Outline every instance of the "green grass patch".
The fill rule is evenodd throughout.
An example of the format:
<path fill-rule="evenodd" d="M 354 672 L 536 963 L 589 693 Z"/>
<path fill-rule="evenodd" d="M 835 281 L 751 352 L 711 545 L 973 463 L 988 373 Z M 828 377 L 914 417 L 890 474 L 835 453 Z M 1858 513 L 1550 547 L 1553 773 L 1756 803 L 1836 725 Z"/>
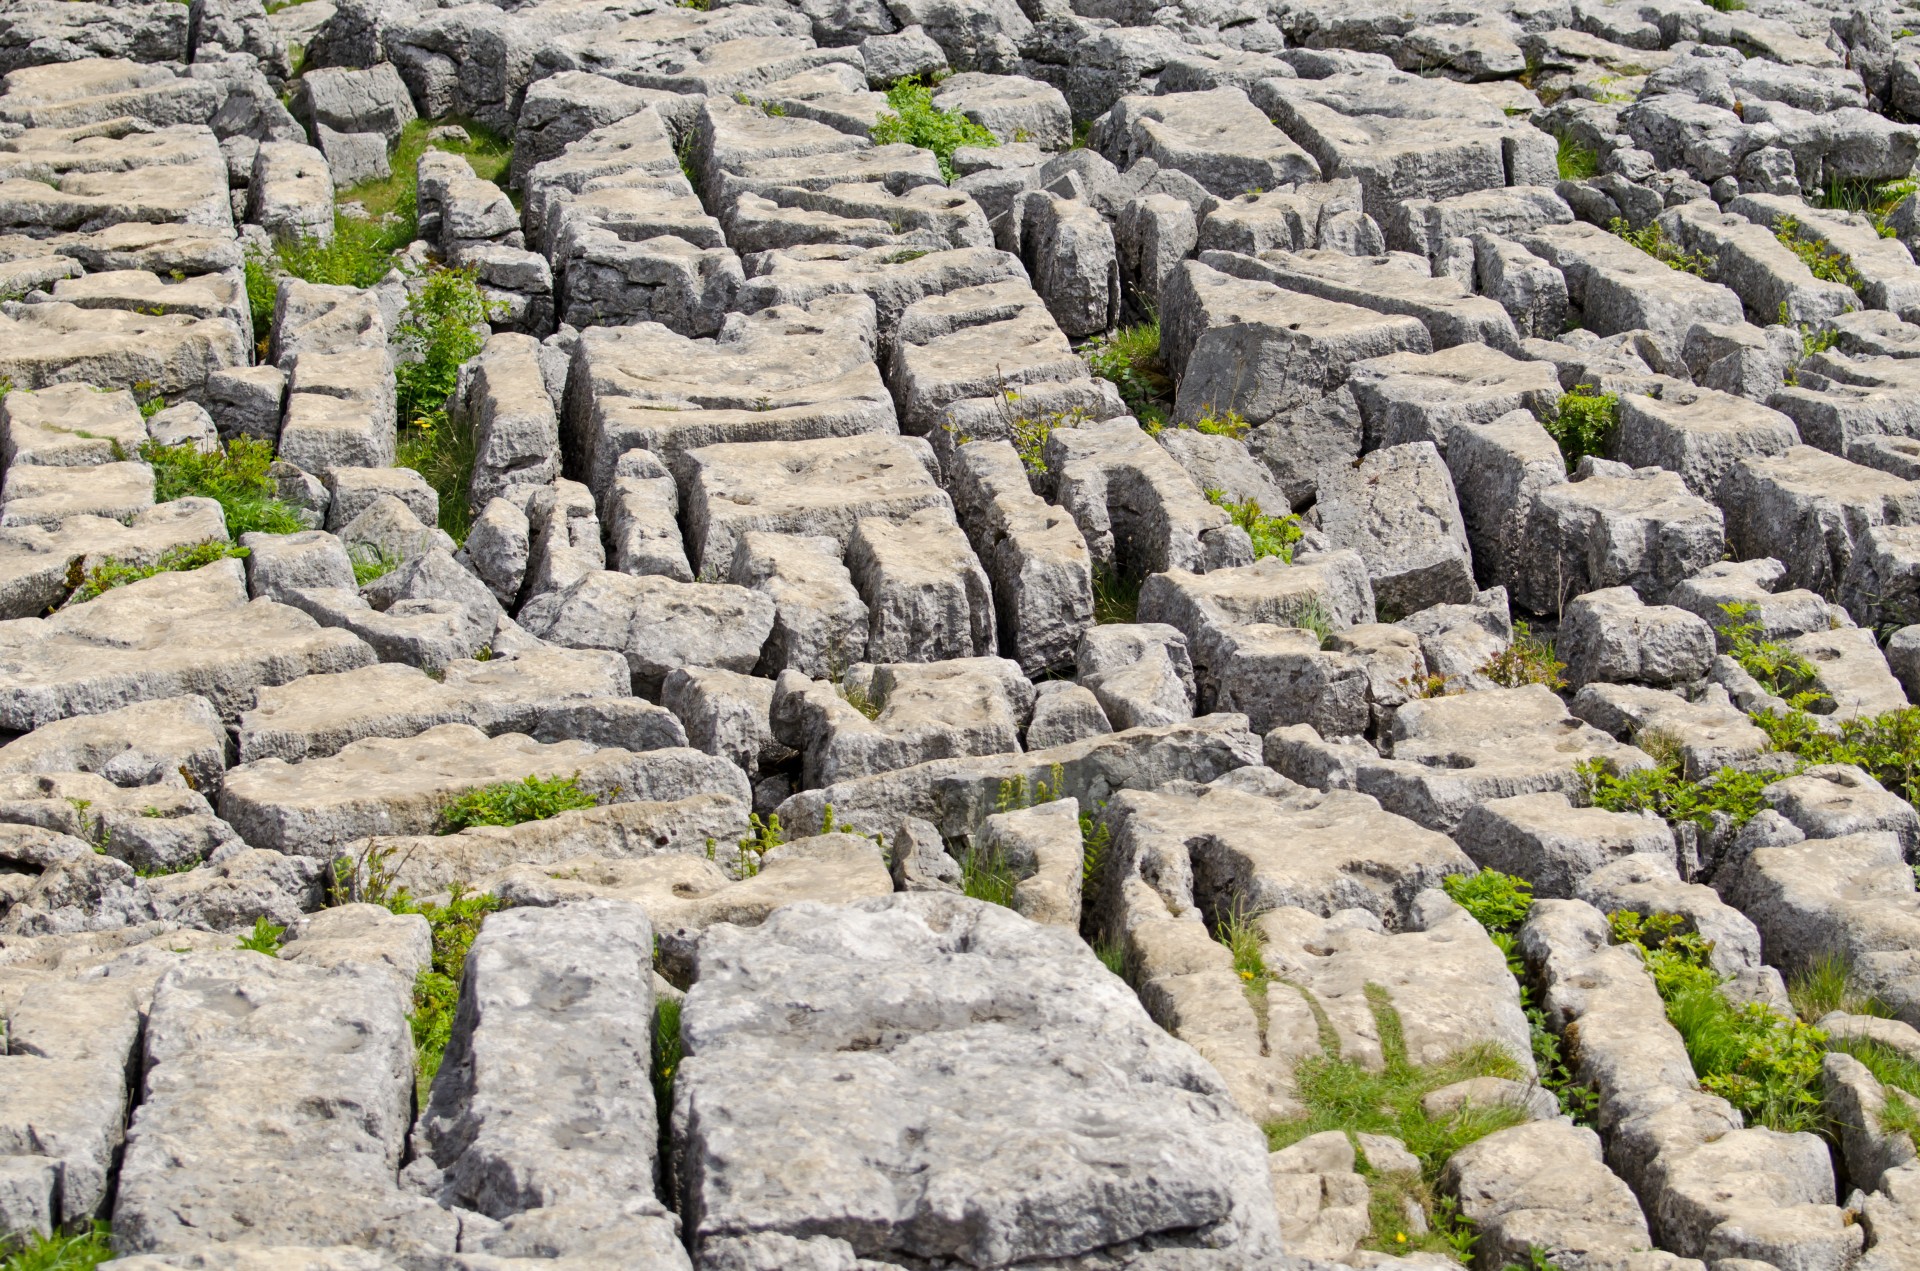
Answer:
<path fill-rule="evenodd" d="M 390 573 L 402 563 L 402 558 L 390 549 L 370 544 L 355 545 L 349 554 L 357 586 L 362 586 Z"/>
<path fill-rule="evenodd" d="M 246 532 L 281 534 L 298 532 L 306 528 L 297 510 L 275 497 L 278 489 L 267 471 L 274 459 L 271 444 L 251 437 L 236 437 L 223 447 L 204 454 L 192 443 L 166 447 L 150 441 L 142 445 L 139 457 L 154 467 L 156 503 L 187 497 L 213 498 L 221 505 L 229 534 L 236 539 Z"/>
<path fill-rule="evenodd" d="M 131 565 L 110 556 L 93 568 L 82 572 L 79 560 L 71 567 L 67 581 L 73 590 L 62 607 L 85 603 L 113 589 L 167 572 L 182 572 L 195 570 L 220 559 L 248 557 L 249 549 L 229 543 L 210 540 L 203 543 L 169 548 L 151 565 Z"/>
<path fill-rule="evenodd" d="M 1255 559 L 1277 557 L 1290 564 L 1293 558 L 1293 548 L 1305 535 L 1298 517 L 1291 513 L 1275 516 L 1264 514 L 1257 500 L 1231 502 L 1225 492 L 1212 487 L 1204 491 L 1208 501 L 1228 512 L 1232 523 L 1242 528 L 1251 540 Z"/>
<path fill-rule="evenodd" d="M 1556 691 L 1567 686 L 1561 673 L 1567 665 L 1555 657 L 1554 643 L 1533 635 L 1529 624 L 1517 620 L 1513 625 L 1513 640 L 1506 649 L 1491 658 L 1479 668 L 1480 673 L 1497 684 L 1509 688 L 1532 684 L 1540 684 Z"/>
<path fill-rule="evenodd" d="M 1667 237 L 1663 229 L 1656 222 L 1638 230 L 1633 229 L 1625 219 L 1616 217 L 1611 220 L 1607 227 L 1609 231 L 1671 268 L 1705 278 L 1709 276 L 1716 262 L 1710 255 L 1687 251 Z"/>
<path fill-rule="evenodd" d="M 1595 385 L 1580 385 L 1562 395 L 1556 406 L 1542 415 L 1541 424 L 1559 446 L 1569 474 L 1576 470 L 1581 459 L 1587 456 L 1604 457 L 1618 424 L 1619 398 L 1614 394 L 1601 392 Z"/>
<path fill-rule="evenodd" d="M 962 889 L 965 896 L 1010 908 L 1018 880 L 1000 852 L 976 847 L 968 850 L 962 860 Z"/>
<path fill-rule="evenodd" d="M 1094 374 L 1113 383 L 1135 418 L 1144 426 L 1164 424 L 1172 405 L 1173 384 L 1160 355 L 1161 331 L 1158 317 L 1144 323 L 1119 329 L 1089 341 L 1081 350 Z"/>
<path fill-rule="evenodd" d="M 111 1248 L 109 1226 L 102 1222 L 75 1234 L 34 1235 L 12 1239 L 0 1244 L 0 1271 L 89 1271 L 115 1256 Z"/>
<path fill-rule="evenodd" d="M 435 833 L 448 835 L 473 826 L 510 826 L 549 818 L 561 812 L 601 806 L 601 797 L 582 790 L 576 773 L 568 777 L 545 778 L 530 776 L 517 781 L 500 782 L 466 792 L 452 800 L 441 810 Z"/>
<path fill-rule="evenodd" d="M 933 89 L 915 77 L 908 77 L 895 84 L 886 94 L 890 110 L 882 114 L 871 129 L 870 138 L 877 145 L 905 143 L 927 149 L 935 154 L 943 178 L 950 184 L 955 176 L 951 161 L 954 151 L 963 146 L 994 147 L 999 144 L 993 134 L 958 111 L 941 110 L 932 104 Z"/>
<path fill-rule="evenodd" d="M 1598 151 L 1579 145 L 1568 134 L 1559 137 L 1557 155 L 1558 174 L 1560 179 L 1574 181 L 1590 179 L 1597 174 L 1599 165 Z"/>
<path fill-rule="evenodd" d="M 1910 179 L 1882 182 L 1859 179 L 1844 179 L 1833 177 L 1824 188 L 1809 193 L 1808 200 L 1811 205 L 1821 208 L 1856 213 L 1866 217 L 1882 238 L 1895 237 L 1896 231 L 1885 222 L 1896 207 L 1920 188 L 1920 182 Z"/>
<path fill-rule="evenodd" d="M 430 148 L 466 157 L 477 178 L 500 185 L 512 164 L 512 146 L 510 138 L 472 120 L 461 118 L 445 120 L 416 119 L 405 126 L 390 148 L 390 177 L 360 184 L 338 192 L 339 202 L 359 202 L 374 219 L 393 216 L 411 224 L 416 215 L 418 159 Z M 460 125 L 468 134 L 470 140 L 427 141 L 432 129 L 448 124 Z"/>
<path fill-rule="evenodd" d="M 1130 624 L 1135 623 L 1142 580 L 1118 568 L 1096 564 L 1093 573 L 1094 616 L 1096 624 Z"/>
<path fill-rule="evenodd" d="M 1400 1139 L 1421 1164 L 1417 1177 L 1384 1175 L 1367 1168 L 1372 1196 L 1373 1231 L 1365 1246 L 1395 1253 L 1430 1251 L 1460 1257 L 1464 1243 L 1450 1209 L 1435 1202 L 1432 1189 L 1447 1161 L 1458 1150 L 1491 1133 L 1527 1121 L 1528 1115 L 1522 1107 L 1467 1105 L 1442 1117 L 1429 1116 L 1421 1105 L 1425 1095 L 1444 1086 L 1479 1077 L 1524 1078 L 1524 1073 L 1515 1058 L 1493 1043 L 1484 1043 L 1459 1051 L 1435 1065 L 1416 1065 L 1407 1057 L 1403 1025 L 1384 988 L 1371 983 L 1364 988 L 1385 1058 L 1382 1070 L 1375 1071 L 1329 1053 L 1306 1060 L 1294 1072 L 1296 1096 L 1309 1108 L 1305 1116 L 1265 1126 L 1270 1150 L 1279 1150 L 1314 1134 L 1332 1130 L 1387 1135 Z M 1406 1231 L 1402 1205 L 1410 1197 L 1427 1212 L 1427 1233 Z"/>
<path fill-rule="evenodd" d="M 1788 979 L 1789 1000 L 1797 1015 L 1806 1023 L 1815 1024 L 1826 1015 L 1835 1011 L 1881 1018 L 1895 1018 L 1894 1010 L 1876 997 L 1859 992 L 1855 985 L 1853 969 L 1847 958 L 1837 953 L 1830 953 L 1813 960 Z"/>
<path fill-rule="evenodd" d="M 1733 1004 L 1719 991 L 1724 979 L 1710 966 L 1711 944 L 1689 929 L 1685 918 L 1671 914 L 1642 915 L 1623 911 L 1609 914 L 1614 942 L 1637 948 L 1666 1007 L 1667 1018 L 1683 1040 L 1702 1089 L 1722 1097 L 1740 1111 L 1748 1123 L 1783 1132 L 1821 1131 L 1820 1067 L 1828 1038 L 1823 1031 L 1757 1003 Z"/>

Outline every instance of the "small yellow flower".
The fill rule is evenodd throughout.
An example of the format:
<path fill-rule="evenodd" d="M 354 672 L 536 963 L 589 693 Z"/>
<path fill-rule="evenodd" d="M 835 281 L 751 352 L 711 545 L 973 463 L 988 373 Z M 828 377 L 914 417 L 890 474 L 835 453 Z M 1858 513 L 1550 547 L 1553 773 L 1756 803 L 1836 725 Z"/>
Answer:
<path fill-rule="evenodd" d="M 1253 972 L 1244 970 L 1239 972 L 1241 978 L 1246 981 L 1251 981 L 1253 978 Z"/>
<path fill-rule="evenodd" d="M 1405 1244 L 1407 1241 L 1407 1236 L 1403 1233 L 1396 1233 L 1396 1242 L 1400 1244 Z"/>

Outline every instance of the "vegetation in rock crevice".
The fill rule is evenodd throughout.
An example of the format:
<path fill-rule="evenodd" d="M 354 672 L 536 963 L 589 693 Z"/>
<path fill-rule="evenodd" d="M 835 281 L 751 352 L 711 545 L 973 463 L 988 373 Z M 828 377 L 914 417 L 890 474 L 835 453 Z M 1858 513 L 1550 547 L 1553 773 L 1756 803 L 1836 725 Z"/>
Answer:
<path fill-rule="evenodd" d="M 115 1256 L 110 1244 L 110 1228 L 104 1221 L 75 1232 L 25 1236 L 0 1243 L 0 1271 L 89 1271 Z"/>
<path fill-rule="evenodd" d="M 1618 422 L 1619 400 L 1616 394 L 1600 392 L 1595 386 L 1583 384 L 1562 395 L 1555 407 L 1540 414 L 1541 424 L 1560 447 L 1568 473 L 1573 473 L 1583 457 L 1603 458 L 1610 447 Z"/>
<path fill-rule="evenodd" d="M 267 471 L 274 460 L 271 444 L 243 435 L 205 454 L 192 444 L 166 446 L 150 441 L 142 445 L 138 456 L 153 467 L 156 502 L 163 503 L 186 497 L 212 498 L 221 505 L 229 535 L 236 539 L 248 532 L 281 534 L 297 532 L 307 527 L 296 509 L 277 498 L 277 485 Z"/>
<path fill-rule="evenodd" d="M 895 83 L 886 93 L 890 111 L 881 114 L 870 131 L 870 138 L 876 145 L 909 144 L 933 151 L 943 178 L 950 184 L 956 176 L 951 162 L 954 151 L 963 146 L 994 147 L 999 143 L 990 131 L 958 111 L 943 110 L 933 105 L 933 88 L 910 76 Z"/>
<path fill-rule="evenodd" d="M 168 549 L 151 564 L 133 565 L 110 556 L 91 568 L 84 568 L 84 558 L 75 561 L 69 570 L 67 583 L 73 590 L 62 607 L 85 603 L 113 589 L 167 572 L 189 572 L 221 559 L 246 558 L 250 550 L 230 543 L 211 540 L 200 544 L 184 545 Z"/>
<path fill-rule="evenodd" d="M 571 776 L 547 778 L 532 775 L 517 781 L 500 782 L 466 792 L 452 800 L 442 809 L 436 828 L 437 834 L 448 835 L 473 826 L 511 826 L 552 817 L 562 812 L 600 806 L 603 799 L 580 788 L 578 772 Z"/>

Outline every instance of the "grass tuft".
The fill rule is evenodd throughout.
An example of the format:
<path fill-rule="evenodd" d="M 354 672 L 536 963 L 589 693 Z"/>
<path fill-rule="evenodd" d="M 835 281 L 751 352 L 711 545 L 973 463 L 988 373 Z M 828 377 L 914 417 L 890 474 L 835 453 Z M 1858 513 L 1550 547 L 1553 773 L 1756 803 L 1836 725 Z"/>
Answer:
<path fill-rule="evenodd" d="M 1150 427 L 1164 424 L 1171 406 L 1173 385 L 1160 356 L 1161 331 L 1158 317 L 1141 324 L 1120 328 L 1110 334 L 1090 340 L 1082 351 L 1093 373 L 1114 383 L 1129 410 L 1142 425 Z"/>
<path fill-rule="evenodd" d="M 163 573 L 193 571 L 220 559 L 248 557 L 249 549 L 228 543 L 210 540 L 203 543 L 169 548 L 151 565 L 131 565 L 110 556 L 94 567 L 81 573 L 81 560 L 76 560 L 68 573 L 68 585 L 74 589 L 62 607 L 85 603 L 113 589 Z"/>
<path fill-rule="evenodd" d="M 271 444 L 251 437 L 236 437 L 224 447 L 204 454 L 191 444 L 163 446 L 151 441 L 143 444 L 139 456 L 154 468 L 156 502 L 166 502 L 189 496 L 212 498 L 221 504 L 229 534 L 236 539 L 248 531 L 275 534 L 295 533 L 307 528 L 296 509 L 276 499 L 277 486 L 267 472 L 274 459 Z"/>
<path fill-rule="evenodd" d="M 1556 659 L 1554 642 L 1533 635 L 1529 624 L 1517 620 L 1513 625 L 1514 635 L 1510 645 L 1481 666 L 1480 673 L 1497 684 L 1509 688 L 1532 684 L 1540 684 L 1556 691 L 1567 686 L 1560 673 L 1567 664 Z"/>
<path fill-rule="evenodd" d="M 1136 622 L 1139 597 L 1142 580 L 1115 568 L 1095 564 L 1093 581 L 1094 616 L 1096 624 L 1130 624 Z"/>
<path fill-rule="evenodd" d="M 448 835 L 473 826 L 510 826 L 549 818 L 561 812 L 600 806 L 604 799 L 580 789 L 579 774 L 557 778 L 527 777 L 518 781 L 500 782 L 466 792 L 451 801 L 442 809 L 436 829 L 437 834 Z"/>
<path fill-rule="evenodd" d="M 1287 563 L 1292 563 L 1294 546 L 1305 536 L 1298 517 L 1291 513 L 1274 516 L 1264 514 L 1257 500 L 1231 502 L 1223 490 L 1209 488 L 1204 493 L 1210 502 L 1228 512 L 1233 524 L 1245 530 L 1251 540 L 1255 559 L 1277 557 Z"/>
<path fill-rule="evenodd" d="M 1018 881 L 1000 851 L 973 848 L 968 850 L 962 862 L 962 889 L 965 896 L 1010 908 Z"/>
<path fill-rule="evenodd" d="M 1561 180 L 1577 181 L 1590 179 L 1598 173 L 1599 157 L 1595 150 L 1581 146 L 1568 135 L 1559 137 L 1557 156 L 1558 174 Z"/>
<path fill-rule="evenodd" d="M 89 1271 L 113 1257 L 108 1224 L 100 1221 L 85 1231 L 72 1234 L 35 1235 L 16 1237 L 0 1243 L 0 1271 Z"/>
<path fill-rule="evenodd" d="M 1657 223 L 1651 223 L 1639 230 L 1634 230 L 1625 219 L 1616 217 L 1611 220 L 1607 227 L 1609 231 L 1661 262 L 1676 270 L 1704 278 L 1709 277 L 1716 263 L 1714 258 L 1703 253 L 1688 252 L 1672 241 Z"/>

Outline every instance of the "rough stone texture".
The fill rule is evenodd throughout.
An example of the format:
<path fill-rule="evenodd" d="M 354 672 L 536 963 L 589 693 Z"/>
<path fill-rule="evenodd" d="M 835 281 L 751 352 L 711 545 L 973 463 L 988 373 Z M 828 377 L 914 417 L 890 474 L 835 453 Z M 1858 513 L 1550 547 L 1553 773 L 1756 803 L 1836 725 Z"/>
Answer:
<path fill-rule="evenodd" d="M 1278 1254 L 1280 1241 L 1260 1138 L 1198 1055 L 1156 1030 L 1128 993 L 1072 935 L 967 899 L 922 895 L 863 902 L 837 911 L 804 904 L 777 913 L 756 929 L 719 928 L 703 942 L 681 1026 L 687 1056 L 676 1078 L 673 1122 L 696 1254 L 705 1261 L 735 1239 L 759 1232 L 843 1230 L 857 1251 L 885 1254 L 905 1244 L 981 1262 L 1068 1257 L 1134 1241 L 1254 1259 Z M 1096 1107 L 1103 1126 L 1097 1161 L 1067 1150 L 1080 1134 L 1074 1109 Z M 911 1189 L 872 1189 L 873 1152 L 912 1171 Z M 805 1017 L 772 1006 L 758 982 L 776 976 L 784 999 L 808 1003 Z M 1021 1217 L 1037 1202 L 1074 1220 L 1034 1225 Z M 812 1134 L 824 1100 L 837 1107 L 829 1136 Z M 762 1168 L 776 1140 L 785 1166 L 779 1183 Z M 1067 1056 L 1088 1046 L 1103 1062 L 1088 1069 Z M 881 1046 L 852 1052 L 847 1042 L 878 1032 Z M 966 1221 L 938 1216 L 964 1197 Z M 873 992 L 879 979 L 903 981 L 893 992 Z M 968 1159 L 963 1179 L 943 1165 Z M 1035 1044 L 1056 1059 L 1036 1065 Z"/>

